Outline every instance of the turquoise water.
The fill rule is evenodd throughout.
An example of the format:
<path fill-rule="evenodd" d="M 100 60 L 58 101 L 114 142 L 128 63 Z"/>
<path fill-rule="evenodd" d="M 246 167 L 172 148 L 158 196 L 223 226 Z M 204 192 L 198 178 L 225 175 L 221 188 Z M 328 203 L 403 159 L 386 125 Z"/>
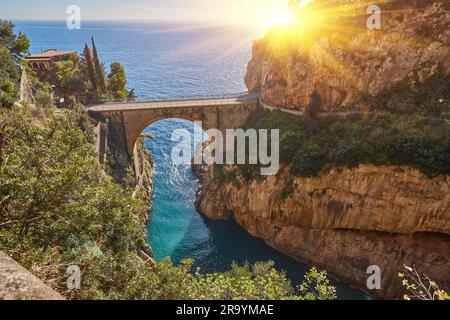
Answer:
<path fill-rule="evenodd" d="M 115 61 L 121 62 L 125 67 L 129 81 L 128 86 L 134 89 L 139 98 L 167 98 L 193 95 L 240 92 L 245 90 L 244 79 L 247 63 L 251 56 L 251 42 L 260 36 L 250 30 L 210 27 L 196 27 L 183 25 L 115 22 L 85 22 L 82 30 L 66 30 L 64 22 L 48 22 L 16 21 L 17 29 L 26 33 L 32 42 L 31 52 L 35 53 L 51 48 L 81 52 L 85 43 L 94 35 L 102 61 L 107 65 Z M 172 130 L 183 128 L 193 131 L 193 123 L 180 119 L 171 119 L 157 122 L 145 130 L 157 138 L 146 142 L 154 158 L 155 168 L 153 207 L 149 227 L 149 241 L 158 260 L 170 256 L 176 263 L 185 258 L 192 258 L 203 271 L 226 271 L 232 262 L 251 262 L 273 260 L 277 268 L 285 271 L 294 284 L 299 283 L 308 267 L 272 249 L 261 241 L 250 236 L 233 221 L 210 221 L 202 217 L 194 207 L 195 194 L 199 187 L 199 182 L 189 166 L 175 166 L 170 159 L 172 147 L 176 142 L 171 141 Z M 362 294 L 344 285 L 337 284 L 339 298 L 359 299 L 364 298 Z M 198 143 L 203 137 L 196 137 Z"/>
<path fill-rule="evenodd" d="M 188 165 L 174 165 L 171 160 L 171 151 L 174 145 L 180 143 L 171 140 L 171 134 L 174 130 L 182 128 L 190 131 L 193 137 L 194 125 L 189 121 L 178 119 L 168 119 L 159 121 L 147 128 L 145 132 L 155 135 L 155 140 L 147 140 L 146 144 L 151 151 L 155 163 L 154 190 L 152 217 L 148 232 L 150 243 L 158 260 L 168 257 L 177 263 L 186 258 L 194 258 L 197 266 L 206 272 L 227 271 L 233 261 L 240 263 L 248 262 L 253 263 L 260 261 L 274 261 L 277 269 L 286 271 L 288 277 L 294 285 L 300 283 L 309 267 L 273 249 L 260 240 L 249 235 L 233 221 L 210 221 L 199 214 L 194 205 L 195 195 L 200 185 L 199 180 Z M 344 299 L 364 299 L 364 295 L 357 291 L 335 282 L 339 298 Z M 202 137 L 195 137 L 196 144 L 202 141 Z"/>

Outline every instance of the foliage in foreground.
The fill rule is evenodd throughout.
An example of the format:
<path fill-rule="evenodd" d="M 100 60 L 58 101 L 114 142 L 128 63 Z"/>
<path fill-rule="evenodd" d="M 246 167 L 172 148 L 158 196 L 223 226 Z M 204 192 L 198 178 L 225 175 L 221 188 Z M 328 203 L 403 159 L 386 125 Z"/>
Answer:
<path fill-rule="evenodd" d="M 127 81 L 125 72 L 121 64 L 116 62 L 111 64 L 111 71 L 106 81 L 104 66 L 99 62 L 97 54 L 95 60 L 91 55 L 87 44 L 84 51 L 84 55 L 81 59 L 74 54 L 70 60 L 55 63 L 55 68 L 49 71 L 48 79 L 55 84 L 54 93 L 59 97 L 64 97 L 70 107 L 79 102 L 80 98 L 90 101 L 101 100 L 106 101 L 114 99 L 125 99 L 130 98 L 130 93 L 126 88 Z M 91 61 L 94 60 L 95 64 Z"/>
<path fill-rule="evenodd" d="M 330 285 L 325 272 L 319 272 L 313 268 L 305 277 L 305 281 L 295 290 L 284 273 L 277 271 L 273 266 L 273 262 L 257 263 L 251 267 L 247 263 L 241 266 L 234 264 L 229 272 L 209 274 L 203 274 L 198 271 L 192 272 L 192 260 L 185 260 L 181 266 L 174 266 L 170 260 L 149 264 L 137 259 L 133 254 L 116 257 L 102 256 L 97 259 L 89 271 L 85 273 L 85 283 L 91 288 L 85 293 L 85 297 L 96 299 L 151 299 L 174 300 L 182 299 L 203 300 L 236 300 L 240 299 L 249 300 L 313 300 L 317 299 L 326 300 L 336 299 L 335 288 Z"/>
<path fill-rule="evenodd" d="M 283 273 L 276 271 L 271 263 L 259 263 L 252 267 L 233 265 L 230 273 L 204 274 L 192 270 L 192 261 L 187 261 L 177 267 L 169 261 L 156 263 L 143 261 L 136 255 L 136 250 L 145 243 L 141 222 L 142 216 L 147 214 L 147 204 L 141 195 L 133 195 L 134 189 L 128 186 L 116 184 L 104 171 L 97 161 L 93 146 L 89 142 L 89 130 L 82 131 L 79 124 L 85 124 L 85 114 L 80 110 L 68 111 L 63 115 L 33 120 L 27 107 L 16 107 L 10 109 L 0 108 L 0 248 L 31 270 L 42 279 L 67 297 L 75 299 L 89 298 L 96 299 L 334 299 L 336 293 L 324 274 L 313 269 L 303 285 L 295 291 Z M 79 265 L 82 270 L 82 289 L 73 291 L 67 291 L 65 271 L 69 265 Z"/>

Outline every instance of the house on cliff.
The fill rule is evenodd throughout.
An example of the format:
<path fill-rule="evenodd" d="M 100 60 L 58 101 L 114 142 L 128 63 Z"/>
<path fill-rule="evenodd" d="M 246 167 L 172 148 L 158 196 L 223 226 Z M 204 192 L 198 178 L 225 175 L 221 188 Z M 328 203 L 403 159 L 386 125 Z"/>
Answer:
<path fill-rule="evenodd" d="M 46 73 L 53 68 L 56 62 L 72 60 L 77 58 L 77 53 L 73 51 L 62 51 L 55 49 L 49 49 L 38 54 L 34 54 L 28 55 L 25 59 L 33 70 L 39 74 Z"/>

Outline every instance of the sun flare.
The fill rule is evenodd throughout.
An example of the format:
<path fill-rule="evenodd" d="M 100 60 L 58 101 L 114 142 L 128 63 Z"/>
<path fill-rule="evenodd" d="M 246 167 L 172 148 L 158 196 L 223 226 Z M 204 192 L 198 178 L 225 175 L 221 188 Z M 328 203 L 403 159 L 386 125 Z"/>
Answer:
<path fill-rule="evenodd" d="M 307 7 L 313 0 L 300 0 L 298 1 L 291 1 L 287 7 L 277 9 L 268 11 L 264 19 L 262 19 L 262 24 L 264 28 L 269 29 L 276 27 L 282 27 L 286 32 L 286 26 L 289 29 L 295 29 L 299 30 L 308 28 L 312 27 L 320 21 L 317 11 L 316 13 Z"/>
<path fill-rule="evenodd" d="M 266 19 L 264 23 L 266 27 L 271 27 L 287 25 L 293 22 L 294 18 L 293 13 L 288 10 L 282 10 L 284 11 L 279 11 L 274 14 L 270 14 L 268 18 Z"/>

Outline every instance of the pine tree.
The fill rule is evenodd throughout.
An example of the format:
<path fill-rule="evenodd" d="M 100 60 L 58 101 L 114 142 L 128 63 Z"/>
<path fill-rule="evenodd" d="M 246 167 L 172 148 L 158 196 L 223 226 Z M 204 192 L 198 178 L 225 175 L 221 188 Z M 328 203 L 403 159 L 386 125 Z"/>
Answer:
<path fill-rule="evenodd" d="M 111 71 L 108 77 L 109 81 L 108 82 L 108 88 L 109 92 L 114 98 L 121 99 L 126 98 L 129 94 L 126 88 L 127 81 L 125 71 L 123 67 L 120 63 L 112 63 L 110 67 Z"/>
<path fill-rule="evenodd" d="M 104 69 L 101 63 L 100 62 L 97 50 L 95 45 L 94 38 L 92 38 L 93 58 L 93 62 L 94 64 L 98 88 L 99 89 L 101 94 L 105 94 L 106 92 L 106 81 L 105 76 Z"/>
<path fill-rule="evenodd" d="M 87 44 L 85 44 L 85 47 L 83 53 L 87 66 L 88 74 L 92 87 L 94 93 L 94 97 L 97 97 L 98 93 L 98 88 L 96 78 L 95 71 L 90 50 Z"/>

